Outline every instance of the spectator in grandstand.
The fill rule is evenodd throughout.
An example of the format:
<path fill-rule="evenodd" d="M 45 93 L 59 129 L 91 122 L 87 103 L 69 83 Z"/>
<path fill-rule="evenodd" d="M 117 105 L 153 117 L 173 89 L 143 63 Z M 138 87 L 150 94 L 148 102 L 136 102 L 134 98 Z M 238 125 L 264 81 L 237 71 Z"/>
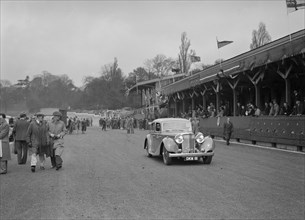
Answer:
<path fill-rule="evenodd" d="M 247 106 L 247 110 L 246 115 L 249 116 L 254 116 L 255 112 L 254 107 L 250 102 Z"/>
<path fill-rule="evenodd" d="M 222 105 L 219 109 L 219 111 L 216 117 L 223 117 L 224 115 L 224 108 Z"/>
<path fill-rule="evenodd" d="M 273 103 L 271 102 L 269 102 L 269 106 L 270 108 L 269 112 L 269 116 L 273 116 L 275 112 L 274 109 Z"/>
<path fill-rule="evenodd" d="M 255 117 L 259 117 L 261 114 L 261 110 L 259 109 L 260 108 L 255 105 L 254 106 L 254 112 L 255 110 L 254 115 Z"/>
<path fill-rule="evenodd" d="M 294 90 L 293 92 L 292 99 L 292 103 L 294 103 L 295 105 L 296 101 L 301 101 L 301 99 L 300 95 L 297 90 Z"/>
<path fill-rule="evenodd" d="M 291 110 L 288 104 L 286 103 L 288 102 L 284 102 L 282 108 L 281 106 L 280 113 L 278 114 L 288 116 L 291 114 Z"/>
<path fill-rule="evenodd" d="M 242 114 L 242 107 L 240 102 L 237 102 L 236 111 L 236 116 L 241 116 Z"/>
<path fill-rule="evenodd" d="M 246 109 L 244 105 L 242 105 L 241 108 L 240 116 L 245 116 L 246 114 Z"/>
<path fill-rule="evenodd" d="M 280 108 L 278 104 L 274 98 L 273 101 L 273 106 L 274 112 L 273 116 L 277 116 L 279 114 Z"/>
<path fill-rule="evenodd" d="M 297 100 L 295 105 L 293 109 L 293 111 L 291 115 L 301 116 L 304 110 L 304 108 L 300 101 L 298 100 Z"/>
<path fill-rule="evenodd" d="M 212 101 L 208 107 L 208 110 L 210 117 L 215 117 L 216 111 L 214 104 L 213 105 Z"/>
<path fill-rule="evenodd" d="M 192 130 L 194 134 L 197 134 L 199 131 L 199 121 L 196 117 L 192 117 L 194 118 L 191 118 Z"/>
<path fill-rule="evenodd" d="M 265 101 L 264 106 L 262 112 L 263 115 L 269 115 L 270 111 L 270 107 L 267 101 L 266 103 Z"/>

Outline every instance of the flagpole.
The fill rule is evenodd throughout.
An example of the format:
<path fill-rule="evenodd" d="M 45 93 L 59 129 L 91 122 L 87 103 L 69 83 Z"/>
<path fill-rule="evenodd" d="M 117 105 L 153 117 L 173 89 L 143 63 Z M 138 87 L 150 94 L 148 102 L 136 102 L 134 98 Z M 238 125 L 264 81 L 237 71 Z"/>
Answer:
<path fill-rule="evenodd" d="M 285 7 L 286 5 L 285 9 L 286 7 L 287 19 L 287 23 L 289 36 L 289 40 L 291 43 L 291 35 L 290 24 L 289 11 L 287 5 L 287 1 L 285 0 Z"/>
<path fill-rule="evenodd" d="M 218 38 L 216 37 L 217 44 L 218 52 L 219 60 L 220 68 L 221 70 L 222 66 L 220 55 L 220 48 L 218 46 Z"/>

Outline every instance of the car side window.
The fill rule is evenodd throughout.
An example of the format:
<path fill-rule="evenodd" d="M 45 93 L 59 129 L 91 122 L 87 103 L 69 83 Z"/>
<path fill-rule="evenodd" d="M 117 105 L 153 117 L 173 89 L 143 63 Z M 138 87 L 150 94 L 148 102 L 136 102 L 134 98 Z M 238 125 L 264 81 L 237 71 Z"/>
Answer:
<path fill-rule="evenodd" d="M 156 129 L 154 130 L 158 131 L 161 131 L 161 124 L 160 123 L 156 123 Z"/>

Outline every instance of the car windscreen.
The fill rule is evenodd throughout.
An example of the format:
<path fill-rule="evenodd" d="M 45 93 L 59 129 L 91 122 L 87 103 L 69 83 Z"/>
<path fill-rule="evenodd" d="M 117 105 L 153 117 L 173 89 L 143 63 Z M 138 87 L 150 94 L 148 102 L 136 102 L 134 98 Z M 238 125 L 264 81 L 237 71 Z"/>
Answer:
<path fill-rule="evenodd" d="M 190 132 L 192 131 L 192 127 L 190 122 L 186 121 L 170 121 L 168 122 L 164 122 L 163 125 L 163 131 L 168 132 L 175 131 L 184 132 L 182 131 Z"/>

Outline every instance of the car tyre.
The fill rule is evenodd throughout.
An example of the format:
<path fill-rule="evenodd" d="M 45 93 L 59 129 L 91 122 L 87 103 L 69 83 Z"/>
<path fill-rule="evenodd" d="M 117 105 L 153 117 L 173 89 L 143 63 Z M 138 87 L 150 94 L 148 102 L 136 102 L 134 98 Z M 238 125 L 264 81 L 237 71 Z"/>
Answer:
<path fill-rule="evenodd" d="M 148 147 L 149 149 L 148 144 L 146 141 L 145 146 L 145 148 L 147 153 L 147 157 L 152 157 L 152 156 L 149 152 L 149 151 Z"/>
<path fill-rule="evenodd" d="M 169 157 L 169 153 L 165 147 L 163 145 L 162 150 L 163 161 L 165 165 L 170 165 L 172 162 L 172 158 Z"/>
<path fill-rule="evenodd" d="M 202 156 L 203 162 L 203 164 L 210 164 L 212 160 L 212 157 L 214 156 L 204 156 L 203 158 Z"/>

